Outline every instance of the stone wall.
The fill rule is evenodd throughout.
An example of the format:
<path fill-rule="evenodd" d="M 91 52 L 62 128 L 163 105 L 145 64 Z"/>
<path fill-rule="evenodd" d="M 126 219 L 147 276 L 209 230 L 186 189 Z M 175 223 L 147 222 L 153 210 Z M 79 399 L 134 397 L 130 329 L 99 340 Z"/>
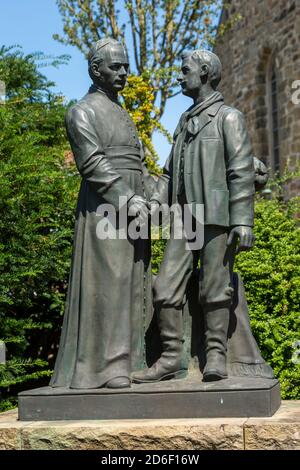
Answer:
<path fill-rule="evenodd" d="M 67 421 L 22 422 L 17 420 L 17 411 L 11 411 L 4 413 L 0 413 L 0 450 L 127 450 L 212 450 L 300 450 L 300 401 L 285 401 L 273 417 L 265 418 L 232 418 L 147 420 Z"/>
<path fill-rule="evenodd" d="M 236 107 L 245 113 L 255 155 L 267 163 L 270 168 L 274 167 L 272 160 L 272 138 L 270 108 L 270 102 L 268 95 L 270 70 L 272 62 L 275 68 L 277 87 L 280 169 L 282 174 L 286 165 L 293 171 L 300 159 L 300 105 L 293 104 L 291 98 L 293 81 L 300 80 L 300 0 L 253 0 L 249 2 L 242 0 L 231 0 L 228 12 L 223 14 L 223 19 L 236 13 L 240 13 L 243 18 L 217 44 L 215 51 L 219 56 L 223 65 L 222 81 L 220 87 L 228 104 Z M 289 183 L 289 194 L 299 193 L 300 186 L 299 181 Z"/>

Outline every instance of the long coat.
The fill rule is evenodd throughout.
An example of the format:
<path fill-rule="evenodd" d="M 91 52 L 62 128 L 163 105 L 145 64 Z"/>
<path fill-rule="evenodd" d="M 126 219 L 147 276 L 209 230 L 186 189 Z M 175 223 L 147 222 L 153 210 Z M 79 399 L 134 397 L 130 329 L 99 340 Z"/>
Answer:
<path fill-rule="evenodd" d="M 255 177 L 252 151 L 243 114 L 234 108 L 224 105 L 222 95 L 216 91 L 208 100 L 187 110 L 182 116 L 175 131 L 173 147 L 164 168 L 164 172 L 158 181 L 157 188 L 151 198 L 161 203 L 173 204 L 177 202 L 180 185 L 183 183 L 187 202 L 191 204 L 204 204 L 204 221 L 206 225 L 215 225 L 227 227 L 235 225 L 253 226 L 254 210 L 254 183 Z M 272 369 L 263 359 L 251 331 L 247 303 L 242 280 L 239 275 L 233 274 L 234 294 L 230 312 L 230 322 L 228 334 L 228 346 L 227 363 L 229 375 L 270 378 L 274 377 Z M 187 367 L 188 360 L 193 357 L 189 367 L 193 370 L 196 356 L 202 370 L 205 364 L 203 317 L 199 303 L 199 272 L 195 272 L 187 289 L 187 301 L 184 307 L 184 337 L 185 363 L 182 367 Z M 155 344 L 151 344 L 151 352 L 155 350 Z"/>
<path fill-rule="evenodd" d="M 253 226 L 254 208 L 254 181 L 255 177 L 252 151 L 243 114 L 239 111 L 224 104 L 222 96 L 219 92 L 215 92 L 207 101 L 192 107 L 183 114 L 175 131 L 172 150 L 164 168 L 164 175 L 160 178 L 157 191 L 152 197 L 162 203 L 173 203 L 177 201 L 180 178 L 183 178 L 187 202 L 191 204 L 204 204 L 204 224 L 209 225 L 229 226 L 238 225 Z"/>
<path fill-rule="evenodd" d="M 100 220 L 99 207 L 104 204 L 111 204 L 118 209 L 119 197 L 130 199 L 134 194 L 150 198 L 152 189 L 152 181 L 145 167 L 138 137 L 134 124 L 126 111 L 114 100 L 93 85 L 88 94 L 70 108 L 66 116 L 66 128 L 77 166 L 82 178 L 76 215 L 73 255 L 65 313 L 59 350 L 54 373 L 50 385 L 57 387 L 62 386 L 74 388 L 95 388 L 103 386 L 109 380 L 118 376 L 130 376 L 131 370 L 142 368 L 144 364 L 144 333 L 150 318 L 151 306 L 150 251 L 149 240 L 115 239 L 100 239 L 97 235 L 97 226 Z M 122 227 L 116 225 L 117 230 Z"/>

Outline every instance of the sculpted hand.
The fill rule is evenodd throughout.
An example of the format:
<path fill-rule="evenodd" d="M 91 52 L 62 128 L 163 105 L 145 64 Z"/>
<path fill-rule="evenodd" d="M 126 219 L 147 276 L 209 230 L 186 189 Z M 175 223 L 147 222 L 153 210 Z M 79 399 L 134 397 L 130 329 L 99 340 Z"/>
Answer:
<path fill-rule="evenodd" d="M 131 216 L 135 217 L 139 217 L 141 225 L 143 225 L 147 223 L 149 215 L 149 205 L 147 201 L 143 198 L 140 196 L 134 196 L 129 200 L 128 205 L 128 215 Z"/>
<path fill-rule="evenodd" d="M 231 229 L 231 230 L 229 234 L 227 244 L 228 246 L 235 242 L 238 238 L 239 240 L 236 250 L 237 253 L 241 251 L 247 250 L 251 248 L 253 245 L 255 237 L 254 236 L 252 228 L 248 226 L 236 226 Z"/>
<path fill-rule="evenodd" d="M 150 213 L 151 217 L 153 217 L 158 209 L 159 209 L 160 205 L 158 201 L 154 200 L 150 201 Z"/>

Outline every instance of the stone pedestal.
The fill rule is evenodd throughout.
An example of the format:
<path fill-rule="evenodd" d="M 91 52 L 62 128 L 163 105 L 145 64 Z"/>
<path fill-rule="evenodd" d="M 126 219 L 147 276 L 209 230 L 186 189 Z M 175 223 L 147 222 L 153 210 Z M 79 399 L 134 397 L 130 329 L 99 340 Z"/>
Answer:
<path fill-rule="evenodd" d="M 256 449 L 267 450 L 300 450 L 300 401 L 282 402 L 281 408 L 271 417 L 265 418 L 159 419 L 143 420 L 104 420 L 82 421 L 23 422 L 17 421 L 17 410 L 0 414 L 0 450 L 97 450 L 143 450 L 147 451 L 156 450 L 248 450 Z"/>
<path fill-rule="evenodd" d="M 280 388 L 277 380 L 256 378 L 231 378 L 217 382 L 205 383 L 192 375 L 185 379 L 165 381 L 153 384 L 133 384 L 132 388 L 115 390 L 108 389 L 82 390 L 45 387 L 19 393 L 19 419 L 23 421 L 58 420 L 70 420 L 141 419 L 200 418 L 223 417 L 253 417 L 272 416 L 280 406 Z"/>

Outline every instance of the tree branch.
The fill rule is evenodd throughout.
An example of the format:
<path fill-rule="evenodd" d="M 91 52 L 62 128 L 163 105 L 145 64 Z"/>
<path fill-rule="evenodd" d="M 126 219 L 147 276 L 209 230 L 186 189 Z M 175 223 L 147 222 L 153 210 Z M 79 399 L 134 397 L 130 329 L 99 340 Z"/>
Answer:
<path fill-rule="evenodd" d="M 154 59 L 152 64 L 152 68 L 155 68 L 156 66 L 160 61 L 160 54 L 158 53 L 157 46 L 157 37 L 156 32 L 157 28 L 156 15 L 156 0 L 152 0 L 151 16 L 152 24 L 152 35 L 153 53 Z"/>
<path fill-rule="evenodd" d="M 87 31 L 87 27 L 89 28 L 95 40 L 99 40 L 101 38 L 100 37 L 97 26 L 94 20 L 93 13 L 93 11 L 91 7 L 91 1 L 78 0 L 78 4 L 81 9 L 86 13 L 88 20 L 84 26 L 81 21 L 81 26 L 84 33 L 88 38 Z"/>
<path fill-rule="evenodd" d="M 178 50 L 183 51 L 188 40 L 184 40 L 189 29 L 193 31 L 192 25 L 193 21 L 193 17 L 197 12 L 197 6 L 198 2 L 196 0 L 193 5 L 191 13 L 187 19 L 182 31 L 177 42 L 177 45 L 174 50 L 174 56 L 178 55 Z M 182 43 L 184 44 L 180 49 L 180 46 Z"/>
<path fill-rule="evenodd" d="M 139 28 L 138 35 L 139 33 L 140 53 L 140 65 L 141 69 L 144 69 L 146 65 L 147 59 L 147 52 L 146 31 L 146 14 L 145 10 L 142 6 L 141 0 L 136 0 L 136 11 Z"/>
<path fill-rule="evenodd" d="M 137 29 L 135 23 L 134 15 L 133 10 L 133 4 L 132 0 L 127 0 L 125 4 L 126 7 L 128 12 L 131 26 L 131 28 L 133 43 L 134 54 L 135 62 L 138 73 L 142 73 L 141 66 L 140 62 L 139 61 L 138 49 L 137 38 Z"/>

